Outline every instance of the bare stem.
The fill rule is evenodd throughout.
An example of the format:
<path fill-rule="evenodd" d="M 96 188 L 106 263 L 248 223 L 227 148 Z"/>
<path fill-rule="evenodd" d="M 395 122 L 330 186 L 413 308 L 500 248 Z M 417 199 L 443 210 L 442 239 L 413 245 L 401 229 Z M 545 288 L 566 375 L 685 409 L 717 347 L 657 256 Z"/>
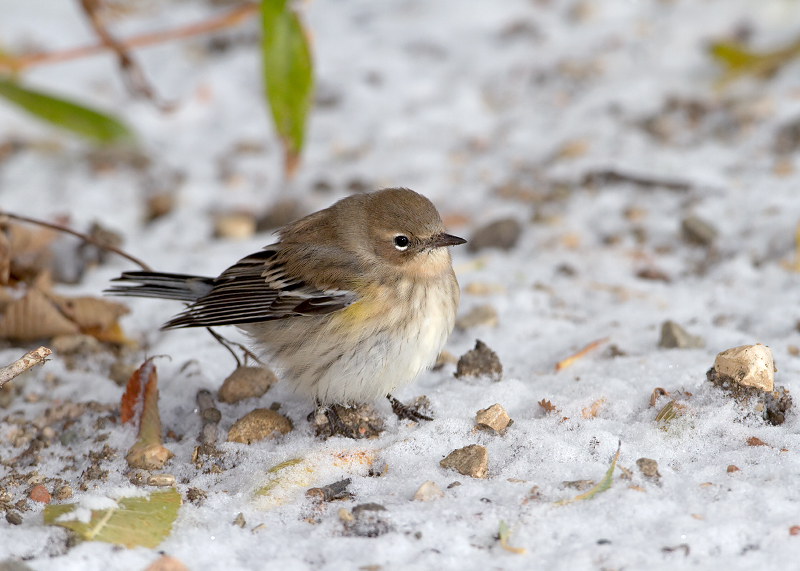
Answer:
<path fill-rule="evenodd" d="M 117 40 L 118 45 L 128 49 L 143 47 L 163 43 L 169 41 L 206 34 L 215 31 L 235 26 L 258 13 L 258 3 L 249 3 L 238 7 L 223 15 L 200 22 L 168 30 L 138 35 L 125 39 Z M 95 44 L 82 46 L 51 52 L 40 52 L 18 57 L 0 56 L 0 70 L 16 72 L 38 65 L 54 64 L 99 54 L 113 48 L 102 41 Z"/>
<path fill-rule="evenodd" d="M 145 271 L 150 272 L 154 271 L 146 263 L 119 249 L 94 238 L 63 226 L 6 212 L 0 211 L 0 218 L 4 217 L 45 227 L 73 235 L 91 244 L 117 254 L 139 265 Z"/>
<path fill-rule="evenodd" d="M 4 367 L 0 368 L 0 388 L 10 381 L 35 365 L 43 361 L 51 354 L 51 350 L 43 346 L 35 350 L 28 352 L 16 361 Z"/>

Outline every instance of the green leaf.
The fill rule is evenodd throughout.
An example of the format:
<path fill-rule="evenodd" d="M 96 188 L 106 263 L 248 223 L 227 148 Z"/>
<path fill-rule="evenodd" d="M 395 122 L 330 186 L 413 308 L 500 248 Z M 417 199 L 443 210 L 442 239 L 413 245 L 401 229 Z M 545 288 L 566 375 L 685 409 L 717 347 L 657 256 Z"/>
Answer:
<path fill-rule="evenodd" d="M 609 489 L 612 483 L 612 477 L 619 456 L 621 445 L 620 441 L 618 448 L 610 466 L 601 482 L 588 491 L 571 499 L 567 499 L 556 502 L 556 505 L 565 505 L 577 501 L 593 499 L 595 495 Z"/>
<path fill-rule="evenodd" d="M 717 82 L 718 87 L 723 87 L 738 78 L 747 75 L 763 79 L 768 78 L 774 74 L 782 67 L 800 56 L 800 39 L 781 49 L 762 52 L 756 52 L 748 50 L 739 44 L 732 42 L 716 42 L 710 46 L 710 53 L 723 68 L 723 73 Z"/>
<path fill-rule="evenodd" d="M 728 42 L 719 42 L 711 45 L 710 50 L 711 55 L 722 63 L 727 67 L 731 69 L 736 69 L 751 65 L 759 59 L 758 56 L 747 51 L 737 44 Z"/>
<path fill-rule="evenodd" d="M 262 28 L 262 50 L 264 79 L 267 101 L 271 109 L 278 135 L 282 142 L 285 153 L 285 172 L 291 177 L 297 166 L 303 143 L 306 119 L 312 102 L 313 90 L 312 62 L 309 48 L 305 34 L 297 16 L 285 0 L 261 0 Z"/>
<path fill-rule="evenodd" d="M 274 488 L 283 483 L 283 478 L 279 475 L 277 476 L 271 476 L 269 481 L 263 486 L 256 490 L 255 495 L 260 496 L 268 495 Z M 267 471 L 267 474 L 272 475 L 277 474 L 286 468 L 297 465 L 303 462 L 304 458 L 294 458 L 296 459 L 291 459 L 274 466 Z"/>
<path fill-rule="evenodd" d="M 134 137 L 131 131 L 117 119 L 73 102 L 26 88 L 13 81 L 0 77 L 0 96 L 23 108 L 30 113 L 50 123 L 102 143 L 132 141 Z"/>
<path fill-rule="evenodd" d="M 77 520 L 55 521 L 61 516 L 72 512 L 79 504 L 50 505 L 46 506 L 43 513 L 45 524 L 61 526 L 74 531 L 84 540 L 95 540 L 122 545 L 129 548 L 139 546 L 154 548 L 168 535 L 181 503 L 181 497 L 175 488 L 164 491 L 153 492 L 147 497 L 127 497 L 117 500 L 118 507 L 102 510 L 91 510 L 91 520 L 87 523 Z"/>

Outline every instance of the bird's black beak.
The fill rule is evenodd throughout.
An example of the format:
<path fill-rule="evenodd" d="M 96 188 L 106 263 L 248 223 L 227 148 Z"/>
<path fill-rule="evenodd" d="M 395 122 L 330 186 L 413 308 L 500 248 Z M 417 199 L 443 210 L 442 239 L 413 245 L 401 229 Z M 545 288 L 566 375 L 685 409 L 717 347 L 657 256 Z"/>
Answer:
<path fill-rule="evenodd" d="M 440 233 L 433 236 L 428 240 L 426 245 L 428 249 L 433 249 L 443 247 L 454 246 L 463 244 L 467 242 L 465 239 L 444 233 Z"/>

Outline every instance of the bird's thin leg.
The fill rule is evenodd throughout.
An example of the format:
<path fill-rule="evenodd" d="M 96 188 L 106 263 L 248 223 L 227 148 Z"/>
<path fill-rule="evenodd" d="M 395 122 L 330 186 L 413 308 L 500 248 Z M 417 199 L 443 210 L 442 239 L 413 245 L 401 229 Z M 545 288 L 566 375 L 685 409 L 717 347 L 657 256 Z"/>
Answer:
<path fill-rule="evenodd" d="M 423 420 L 428 421 L 433 421 L 432 417 L 425 415 L 402 403 L 390 394 L 386 395 L 391 405 L 393 411 L 400 420 L 406 419 L 418 422 Z"/>

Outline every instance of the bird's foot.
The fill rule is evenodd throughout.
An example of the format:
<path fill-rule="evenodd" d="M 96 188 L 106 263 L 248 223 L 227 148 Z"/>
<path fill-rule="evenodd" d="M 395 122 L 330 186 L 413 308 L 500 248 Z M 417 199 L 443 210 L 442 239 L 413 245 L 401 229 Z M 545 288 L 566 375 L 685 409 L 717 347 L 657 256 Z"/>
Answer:
<path fill-rule="evenodd" d="M 383 429 L 383 423 L 380 417 L 367 405 L 348 407 L 340 405 L 333 405 L 323 406 L 318 404 L 317 409 L 309 415 L 309 421 L 314 425 L 317 435 L 325 438 L 337 435 L 355 439 L 373 438 L 379 435 Z"/>
<path fill-rule="evenodd" d="M 336 435 L 340 435 L 349 438 L 357 438 L 356 433 L 342 420 L 337 411 L 335 405 L 328 406 L 318 405 L 316 409 L 310 414 L 308 419 L 315 426 L 317 435 L 320 436 L 331 437 Z"/>
<path fill-rule="evenodd" d="M 415 406 L 411 406 L 405 405 L 390 394 L 386 396 L 391 405 L 393 411 L 400 420 L 408 419 L 416 422 L 425 421 L 432 421 L 433 418 L 420 412 L 419 411 L 419 404 L 415 403 Z"/>

